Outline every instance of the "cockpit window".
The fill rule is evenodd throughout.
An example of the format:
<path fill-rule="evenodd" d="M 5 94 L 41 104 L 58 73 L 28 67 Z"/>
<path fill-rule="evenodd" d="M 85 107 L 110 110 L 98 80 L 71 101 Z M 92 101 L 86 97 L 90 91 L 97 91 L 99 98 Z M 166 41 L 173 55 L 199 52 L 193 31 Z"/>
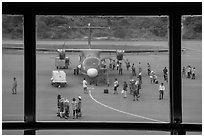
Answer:
<path fill-rule="evenodd" d="M 93 57 L 89 58 L 87 58 L 86 61 L 85 59 L 83 64 L 84 66 L 93 67 L 97 67 L 99 64 L 100 63 L 98 59 L 96 58 L 91 58 Z"/>

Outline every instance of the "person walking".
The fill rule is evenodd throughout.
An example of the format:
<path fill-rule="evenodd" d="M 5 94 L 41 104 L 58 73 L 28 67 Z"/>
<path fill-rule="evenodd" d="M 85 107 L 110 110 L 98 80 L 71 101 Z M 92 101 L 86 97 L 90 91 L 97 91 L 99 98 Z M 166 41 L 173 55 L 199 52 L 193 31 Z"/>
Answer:
<path fill-rule="evenodd" d="M 73 119 L 78 118 L 76 116 L 77 102 L 75 98 L 73 98 L 72 101 L 72 107 L 73 115 Z"/>
<path fill-rule="evenodd" d="M 57 99 L 57 116 L 60 116 L 60 102 L 61 96 L 62 95 L 58 94 Z"/>
<path fill-rule="evenodd" d="M 63 118 L 64 116 L 64 98 L 61 98 L 60 101 L 60 118 Z"/>
<path fill-rule="evenodd" d="M 147 63 L 147 67 L 148 75 L 149 77 L 151 72 L 151 67 L 149 63 Z"/>
<path fill-rule="evenodd" d="M 141 62 L 139 62 L 138 70 L 138 74 L 142 72 Z"/>
<path fill-rule="evenodd" d="M 82 82 L 83 86 L 84 93 L 88 93 L 87 88 L 88 83 L 87 82 L 85 78 L 84 78 Z"/>
<path fill-rule="evenodd" d="M 119 66 L 119 75 L 122 75 L 122 63 L 120 63 Z"/>
<path fill-rule="evenodd" d="M 119 64 L 120 66 L 119 61 L 117 61 L 116 68 L 116 70 L 119 70 Z"/>
<path fill-rule="evenodd" d="M 141 71 L 138 75 L 139 83 L 142 84 L 142 76 Z"/>
<path fill-rule="evenodd" d="M 137 100 L 138 102 L 139 95 L 139 91 L 137 82 L 137 80 L 133 86 L 133 90 L 132 88 L 133 92 L 133 101 Z"/>
<path fill-rule="evenodd" d="M 17 94 L 17 81 L 15 77 L 13 79 L 12 92 L 12 94 Z"/>
<path fill-rule="evenodd" d="M 186 77 L 186 70 L 185 66 L 183 66 L 182 73 L 182 77 Z"/>
<path fill-rule="evenodd" d="M 192 79 L 195 79 L 195 67 L 193 67 L 192 72 Z"/>
<path fill-rule="evenodd" d="M 122 92 L 120 93 L 124 95 L 123 96 L 125 99 L 127 96 L 126 97 L 127 89 L 128 85 L 127 85 L 126 81 L 124 81 L 123 88 Z"/>
<path fill-rule="evenodd" d="M 64 117 L 66 120 L 69 116 L 70 112 L 69 108 L 70 108 L 69 104 L 69 100 L 67 98 L 64 103 Z"/>
<path fill-rule="evenodd" d="M 77 113 L 77 118 L 82 116 L 81 107 L 81 96 L 78 97 L 78 101 L 77 104 L 78 102 L 76 111 Z"/>
<path fill-rule="evenodd" d="M 163 83 L 162 82 L 159 86 L 159 100 L 163 99 L 163 98 L 165 87 Z"/>
<path fill-rule="evenodd" d="M 115 60 L 113 60 L 112 63 L 112 69 L 114 70 L 116 66 Z"/>
<path fill-rule="evenodd" d="M 167 75 L 168 71 L 166 67 L 163 69 L 163 73 L 164 81 L 167 81 L 167 77 L 169 77 Z"/>
<path fill-rule="evenodd" d="M 130 66 L 130 61 L 129 63 L 128 58 L 125 63 L 126 63 L 127 72 L 129 70 Z"/>
<path fill-rule="evenodd" d="M 112 69 L 112 60 L 110 58 L 109 64 L 109 68 Z"/>
<path fill-rule="evenodd" d="M 132 76 L 136 76 L 136 72 L 134 64 L 134 62 L 131 68 L 132 70 Z"/>
<path fill-rule="evenodd" d="M 187 78 L 191 78 L 191 67 L 189 63 L 187 71 Z"/>
<path fill-rule="evenodd" d="M 119 87 L 119 83 L 117 79 L 118 78 L 115 78 L 114 85 L 114 94 L 118 94 L 117 89 Z"/>
<path fill-rule="evenodd" d="M 153 83 L 153 78 L 154 72 L 152 70 L 150 73 L 150 77 L 149 75 L 150 79 L 150 83 Z"/>

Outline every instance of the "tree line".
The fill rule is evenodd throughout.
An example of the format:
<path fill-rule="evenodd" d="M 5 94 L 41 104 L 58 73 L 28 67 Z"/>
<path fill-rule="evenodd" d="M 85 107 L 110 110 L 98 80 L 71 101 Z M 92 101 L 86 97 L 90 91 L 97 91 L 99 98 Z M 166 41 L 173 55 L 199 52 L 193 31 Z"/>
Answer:
<path fill-rule="evenodd" d="M 97 29 L 92 30 L 92 35 L 91 33 L 92 38 L 100 38 L 98 37 L 109 39 L 143 40 L 167 40 L 168 36 L 168 17 L 163 16 L 161 17 L 153 17 L 119 16 L 53 16 L 38 15 L 36 18 L 36 23 L 37 39 L 69 39 L 81 39 L 86 38 L 89 34 L 88 29 L 70 29 L 69 26 L 77 26 L 86 27 L 90 22 L 91 26 L 100 27 L 107 27 L 106 29 Z M 2 33 L 3 39 L 22 39 L 23 35 L 23 16 L 14 16 L 2 15 Z M 183 19 L 183 39 L 202 39 L 202 16 L 188 16 Z M 109 27 L 111 29 L 107 29 Z"/>

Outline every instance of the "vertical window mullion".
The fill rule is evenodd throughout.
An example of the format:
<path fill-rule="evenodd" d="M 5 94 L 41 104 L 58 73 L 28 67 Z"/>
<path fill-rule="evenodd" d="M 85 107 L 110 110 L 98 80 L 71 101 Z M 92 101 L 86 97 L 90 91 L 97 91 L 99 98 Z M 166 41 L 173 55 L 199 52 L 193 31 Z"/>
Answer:
<path fill-rule="evenodd" d="M 170 52 L 169 56 L 170 62 L 170 122 L 179 124 L 182 123 L 182 102 L 181 75 L 181 15 L 177 13 L 178 14 L 174 13 L 170 15 L 169 20 L 169 46 Z M 177 131 L 177 134 L 182 132 Z"/>
<path fill-rule="evenodd" d="M 36 59 L 35 50 L 36 46 L 35 23 L 35 15 L 33 14 L 24 14 L 24 52 L 25 50 L 24 58 L 25 62 L 24 67 L 25 74 L 24 83 L 25 88 L 24 89 L 25 96 L 24 97 L 24 121 L 27 123 L 34 124 L 36 120 L 36 78 L 35 71 L 36 73 Z"/>

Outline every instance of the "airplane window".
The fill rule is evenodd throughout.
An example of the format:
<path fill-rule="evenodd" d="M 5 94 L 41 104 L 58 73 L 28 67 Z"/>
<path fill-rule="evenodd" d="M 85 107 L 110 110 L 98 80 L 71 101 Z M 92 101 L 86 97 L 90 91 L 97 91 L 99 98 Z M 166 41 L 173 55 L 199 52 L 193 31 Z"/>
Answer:
<path fill-rule="evenodd" d="M 74 16 L 66 16 L 36 15 L 36 22 L 37 26 L 36 30 L 37 34 L 36 57 L 36 116 L 37 121 L 112 121 L 157 122 L 169 122 L 170 115 L 169 104 L 169 93 L 168 72 L 169 68 L 168 37 L 168 16 Z M 88 63 L 89 69 L 85 69 L 84 64 L 77 61 L 80 54 L 82 62 L 88 58 Z M 67 53 L 61 58 L 57 51 L 59 49 L 64 49 Z M 81 114 L 78 110 L 78 102 L 81 102 Z M 100 63 L 93 63 L 96 58 Z M 115 79 L 117 79 L 119 86 L 116 85 Z M 164 86 L 160 86 L 162 82 Z M 85 78 L 86 82 L 83 81 Z M 59 75 L 62 77 L 57 77 Z"/>
<path fill-rule="evenodd" d="M 183 96 L 182 100 L 183 108 L 183 122 L 186 123 L 202 123 L 202 16 L 195 16 L 191 15 L 193 16 L 182 16 L 182 49 L 184 50 L 181 55 L 181 62 L 182 62 L 181 66 L 182 70 L 181 69 L 182 79 L 182 92 Z"/>
<path fill-rule="evenodd" d="M 23 16 L 21 15 L 2 15 L 2 120 L 3 122 L 10 121 L 24 121 L 24 55 L 23 26 Z"/>

